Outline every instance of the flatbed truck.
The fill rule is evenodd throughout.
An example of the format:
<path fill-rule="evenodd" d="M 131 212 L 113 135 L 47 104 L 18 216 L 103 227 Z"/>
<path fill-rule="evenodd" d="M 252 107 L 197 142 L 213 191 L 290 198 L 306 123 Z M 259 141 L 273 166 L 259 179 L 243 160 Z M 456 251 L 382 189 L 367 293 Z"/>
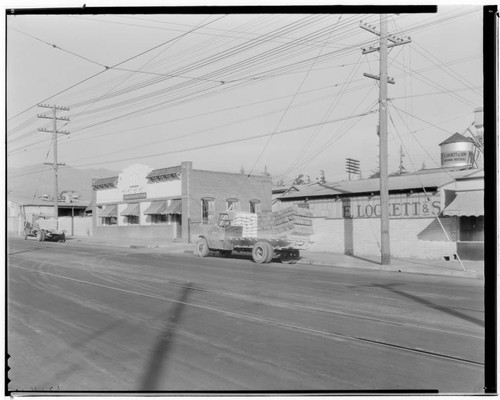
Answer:
<path fill-rule="evenodd" d="M 300 258 L 300 250 L 307 247 L 307 241 L 292 239 L 275 237 L 271 234 L 256 235 L 258 237 L 246 237 L 242 235 L 243 230 L 241 226 L 232 226 L 229 217 L 228 213 L 221 213 L 217 225 L 207 227 L 205 231 L 198 236 L 198 240 L 196 244 L 196 254 L 201 257 L 206 257 L 215 252 L 221 255 L 226 256 L 231 255 L 233 251 L 250 253 L 254 262 L 259 263 L 269 263 L 274 259 L 278 259 L 285 263 L 296 263 Z"/>

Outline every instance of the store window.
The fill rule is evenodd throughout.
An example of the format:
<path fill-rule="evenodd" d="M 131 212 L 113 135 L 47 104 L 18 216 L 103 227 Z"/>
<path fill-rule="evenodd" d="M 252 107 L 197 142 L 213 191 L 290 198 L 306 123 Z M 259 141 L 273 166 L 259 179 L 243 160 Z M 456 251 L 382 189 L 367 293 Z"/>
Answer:
<path fill-rule="evenodd" d="M 103 217 L 102 220 L 102 225 L 105 226 L 117 225 L 117 217 Z"/>
<path fill-rule="evenodd" d="M 215 210 L 214 199 L 212 198 L 203 198 L 201 201 L 201 213 L 202 213 L 201 217 L 202 224 L 214 224 L 215 220 Z"/>
<path fill-rule="evenodd" d="M 236 211 L 240 209 L 239 204 L 239 200 L 234 198 L 226 200 L 226 210 L 231 211 Z"/>
<path fill-rule="evenodd" d="M 250 213 L 261 213 L 261 204 L 260 200 L 251 200 L 250 203 Z"/>
<path fill-rule="evenodd" d="M 163 214 L 152 214 L 151 217 L 151 222 L 154 224 L 166 224 L 167 222 L 167 215 Z"/>
<path fill-rule="evenodd" d="M 129 216 L 125 216 L 125 223 L 129 225 L 135 225 L 139 224 L 139 216 L 131 215 L 127 215 Z"/>
<path fill-rule="evenodd" d="M 460 241 L 463 242 L 469 241 L 470 243 L 475 241 L 480 242 L 484 241 L 484 216 L 475 217 L 475 216 L 466 217 L 466 216 L 460 217 Z"/>
<path fill-rule="evenodd" d="M 106 205 L 105 207 L 101 206 L 97 206 L 96 211 L 97 211 L 97 215 L 100 217 L 102 226 L 108 226 L 117 225 L 118 221 L 117 216 L 117 206 L 115 205 Z"/>

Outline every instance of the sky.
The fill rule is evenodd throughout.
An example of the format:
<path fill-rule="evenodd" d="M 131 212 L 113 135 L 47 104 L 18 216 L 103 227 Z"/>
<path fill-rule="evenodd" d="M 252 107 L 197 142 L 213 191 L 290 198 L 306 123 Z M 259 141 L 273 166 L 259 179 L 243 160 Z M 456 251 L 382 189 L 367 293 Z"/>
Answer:
<path fill-rule="evenodd" d="M 53 161 L 52 135 L 37 129 L 53 130 L 52 120 L 37 115 L 51 116 L 52 109 L 36 106 L 40 103 L 70 108 L 56 111 L 59 117 L 69 117 L 70 121 L 57 121 L 57 129 L 71 133 L 58 135 L 57 161 L 76 168 L 106 168 L 117 171 L 137 163 L 156 168 L 178 165 L 183 161 L 192 161 L 195 169 L 258 174 L 268 171 L 275 181 L 292 182 L 300 173 L 314 181 L 323 173 L 328 181 L 346 180 L 345 158 L 359 159 L 362 176 L 366 178 L 378 168 L 378 81 L 362 75 L 379 73 L 379 52 L 363 54 L 362 48 L 378 45 L 378 36 L 360 27 L 360 20 L 379 29 L 380 16 L 364 14 L 361 7 L 358 14 L 191 14 L 7 15 L 6 61 L 7 85 L 7 168 L 39 165 Z M 401 162 L 407 171 L 438 167 L 440 163 L 440 143 L 456 132 L 464 133 L 474 120 L 474 109 L 483 106 L 482 48 L 482 8 L 478 6 L 441 5 L 435 14 L 388 14 L 388 32 L 412 42 L 390 49 L 387 74 L 396 81 L 388 87 L 389 107 L 389 171 L 397 171 Z"/>

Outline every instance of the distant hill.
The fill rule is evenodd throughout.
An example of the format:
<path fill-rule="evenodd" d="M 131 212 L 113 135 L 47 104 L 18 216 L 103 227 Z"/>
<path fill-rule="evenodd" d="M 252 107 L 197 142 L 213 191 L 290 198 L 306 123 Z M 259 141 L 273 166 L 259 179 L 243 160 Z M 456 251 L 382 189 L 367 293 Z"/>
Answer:
<path fill-rule="evenodd" d="M 51 166 L 41 165 L 43 166 L 35 165 L 21 168 L 7 168 L 7 198 L 14 200 L 22 200 L 38 198 L 45 194 L 52 196 L 54 189 L 54 174 Z M 119 172 L 106 169 L 78 169 L 67 166 L 63 166 L 58 169 L 58 192 L 67 191 L 73 191 L 80 194 L 80 200 L 91 200 L 92 196 L 92 178 L 104 178 L 118 175 Z"/>

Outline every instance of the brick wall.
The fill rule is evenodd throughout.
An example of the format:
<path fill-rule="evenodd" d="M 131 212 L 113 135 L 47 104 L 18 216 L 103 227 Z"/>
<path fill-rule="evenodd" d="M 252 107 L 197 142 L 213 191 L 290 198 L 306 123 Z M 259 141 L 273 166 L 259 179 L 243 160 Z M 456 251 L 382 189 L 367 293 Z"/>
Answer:
<path fill-rule="evenodd" d="M 157 243 L 164 239 L 166 243 L 171 242 L 174 237 L 174 230 L 172 225 L 160 225 L 158 226 L 116 226 L 94 227 L 93 234 L 94 237 L 101 237 L 103 238 L 110 237 L 114 239 L 137 239 L 146 240 L 150 239 Z"/>
<path fill-rule="evenodd" d="M 192 169 L 192 162 L 184 162 L 182 165 L 182 195 L 183 219 L 182 223 L 183 227 L 183 238 L 188 238 L 188 225 L 187 218 L 189 218 L 193 227 L 201 222 L 201 198 L 210 197 L 214 199 L 215 213 L 215 217 L 218 218 L 218 213 L 226 210 L 226 199 L 238 199 L 241 211 L 250 211 L 250 200 L 261 200 L 261 211 L 271 211 L 272 207 L 272 186 L 271 177 L 261 176 L 249 176 L 241 174 L 209 171 Z"/>
<path fill-rule="evenodd" d="M 435 218 L 409 219 L 390 219 L 391 256 L 395 257 L 428 258 L 439 258 L 445 255 L 450 255 L 457 252 L 456 238 L 458 226 L 456 217 L 445 217 L 440 220 L 448 235 L 449 242 L 440 225 Z M 309 250 L 358 255 L 380 255 L 380 220 L 372 218 L 360 219 L 336 219 L 314 218 L 313 223 L 314 233 L 312 237 L 313 243 Z"/>
<path fill-rule="evenodd" d="M 67 236 L 86 236 L 84 237 L 92 236 L 93 227 L 92 226 L 92 218 L 88 217 L 58 217 L 59 226 L 59 230 L 64 231 Z"/>

